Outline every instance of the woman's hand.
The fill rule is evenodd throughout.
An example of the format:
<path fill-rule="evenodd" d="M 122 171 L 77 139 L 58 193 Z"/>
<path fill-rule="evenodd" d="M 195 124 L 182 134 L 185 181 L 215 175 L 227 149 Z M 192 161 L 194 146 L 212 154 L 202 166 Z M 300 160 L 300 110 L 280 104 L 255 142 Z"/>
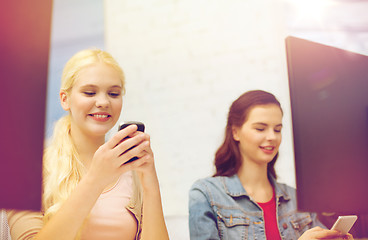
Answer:
<path fill-rule="evenodd" d="M 144 139 L 137 144 L 135 144 L 133 148 L 123 154 L 123 155 L 127 154 L 127 162 L 133 155 L 139 159 L 127 163 L 122 165 L 122 168 L 131 170 L 135 170 L 140 178 L 143 189 L 152 190 L 159 187 L 154 161 L 154 155 L 150 145 L 150 137 L 148 134 L 137 131 L 130 136 L 132 138 L 137 138 Z M 125 139 L 121 144 L 127 141 L 132 139 Z"/>
<path fill-rule="evenodd" d="M 150 139 L 149 135 L 141 132 L 135 132 L 127 139 L 120 143 L 120 145 L 133 141 L 135 138 L 139 139 L 137 144 L 133 144 L 134 147 L 123 154 L 124 158 L 124 163 L 134 156 L 138 158 L 138 159 L 122 165 L 123 169 L 135 170 L 138 174 L 143 191 L 142 221 L 142 228 L 141 239 L 160 240 L 169 240 L 169 238 L 163 214 L 162 207 L 159 184 L 154 163 L 154 158 L 150 143 Z M 130 143 L 129 146 L 132 146 Z"/>
<path fill-rule="evenodd" d="M 322 229 L 321 227 L 315 227 L 303 233 L 303 235 L 297 240 L 308 240 L 327 239 L 346 239 L 353 240 L 353 236 L 350 234 L 344 235 L 337 231 L 333 230 Z"/>
<path fill-rule="evenodd" d="M 94 154 L 91 164 L 88 171 L 87 176 L 91 179 L 102 189 L 103 189 L 110 184 L 114 183 L 123 173 L 139 167 L 151 159 L 153 160 L 152 151 L 150 150 L 149 143 L 149 136 L 141 132 L 137 132 L 137 125 L 131 125 L 119 131 L 108 141 L 104 144 L 100 146 Z M 135 156 L 139 158 L 138 160 L 127 164 L 123 164 Z M 147 155 L 152 156 L 152 157 L 148 157 Z"/>
<path fill-rule="evenodd" d="M 148 134 L 141 132 L 137 131 L 131 135 L 129 139 L 124 140 L 121 144 L 126 144 L 124 143 L 131 144 L 127 142 L 134 141 L 137 137 L 138 143 L 133 145 L 133 148 L 123 153 L 122 158 L 124 154 L 124 167 L 128 167 L 137 171 L 138 172 L 142 172 L 148 173 L 154 169 L 154 161 L 153 152 L 150 145 L 150 137 Z M 135 161 L 128 162 L 132 156 L 137 158 Z"/>

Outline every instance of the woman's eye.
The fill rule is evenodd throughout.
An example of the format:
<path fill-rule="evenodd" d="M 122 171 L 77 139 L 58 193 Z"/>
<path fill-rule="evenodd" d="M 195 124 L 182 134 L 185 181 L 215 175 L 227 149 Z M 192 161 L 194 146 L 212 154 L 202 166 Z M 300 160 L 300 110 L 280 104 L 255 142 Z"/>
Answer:
<path fill-rule="evenodd" d="M 275 129 L 273 130 L 277 133 L 280 133 L 281 131 L 281 129 Z"/>
<path fill-rule="evenodd" d="M 256 128 L 257 131 L 264 131 L 264 129 L 262 128 Z"/>
<path fill-rule="evenodd" d="M 90 96 L 94 96 L 95 94 L 95 92 L 90 92 L 87 91 L 83 92 L 85 95 Z"/>
<path fill-rule="evenodd" d="M 116 92 L 112 92 L 108 94 L 112 97 L 116 97 L 120 96 L 120 93 Z"/>

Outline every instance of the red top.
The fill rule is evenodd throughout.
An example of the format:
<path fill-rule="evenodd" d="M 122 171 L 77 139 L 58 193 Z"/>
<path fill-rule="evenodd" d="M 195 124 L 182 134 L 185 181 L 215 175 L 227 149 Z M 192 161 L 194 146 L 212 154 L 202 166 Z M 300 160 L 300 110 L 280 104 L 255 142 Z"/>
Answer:
<path fill-rule="evenodd" d="M 258 203 L 258 205 L 262 208 L 264 215 L 265 229 L 266 235 L 266 239 L 275 240 L 281 240 L 280 232 L 279 231 L 277 222 L 276 211 L 276 203 L 275 192 L 274 190 L 272 199 L 270 201 L 263 203 Z"/>

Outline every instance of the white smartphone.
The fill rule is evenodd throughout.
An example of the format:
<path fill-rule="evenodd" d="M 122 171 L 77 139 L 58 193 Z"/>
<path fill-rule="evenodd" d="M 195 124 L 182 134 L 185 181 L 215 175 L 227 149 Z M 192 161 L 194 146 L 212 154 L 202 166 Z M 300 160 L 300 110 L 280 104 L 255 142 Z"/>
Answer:
<path fill-rule="evenodd" d="M 355 215 L 350 215 L 348 216 L 339 216 L 338 218 L 332 227 L 331 230 L 337 230 L 344 234 L 347 234 L 350 230 L 356 221 L 357 220 L 357 216 Z"/>

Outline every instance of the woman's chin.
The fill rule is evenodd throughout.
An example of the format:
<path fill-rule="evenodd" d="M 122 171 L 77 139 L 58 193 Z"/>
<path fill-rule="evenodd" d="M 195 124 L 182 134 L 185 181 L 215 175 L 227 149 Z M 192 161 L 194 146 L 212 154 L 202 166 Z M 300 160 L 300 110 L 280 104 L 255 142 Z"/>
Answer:
<path fill-rule="evenodd" d="M 92 132 L 93 135 L 97 137 L 97 136 L 101 136 L 101 137 L 106 135 L 111 129 L 113 127 L 102 126 L 98 126 L 94 128 Z"/>

